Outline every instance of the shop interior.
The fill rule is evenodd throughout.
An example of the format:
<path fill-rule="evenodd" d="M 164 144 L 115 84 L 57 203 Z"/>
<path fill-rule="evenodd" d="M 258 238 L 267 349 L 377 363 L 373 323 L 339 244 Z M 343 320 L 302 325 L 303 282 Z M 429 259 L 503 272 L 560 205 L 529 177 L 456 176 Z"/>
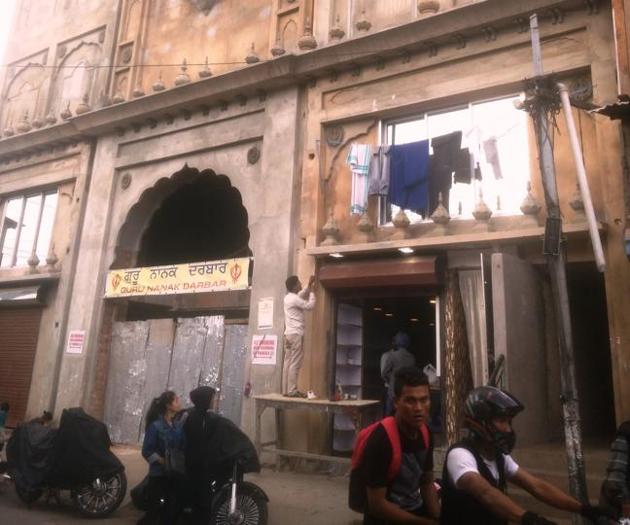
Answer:
<path fill-rule="evenodd" d="M 346 399 L 367 399 L 384 400 L 385 388 L 380 372 L 381 355 L 390 350 L 393 337 L 399 331 L 407 332 L 411 341 L 409 350 L 416 358 L 417 365 L 422 368 L 430 364 L 439 373 L 438 338 L 439 330 L 436 313 L 437 301 L 434 295 L 395 296 L 374 294 L 373 296 L 339 298 L 337 304 L 336 335 L 335 387 Z M 335 416 L 333 427 L 333 451 L 342 454 L 352 448 L 353 424 L 344 416 Z M 430 424 L 432 430 L 440 432 L 441 409 L 439 403 L 439 388 L 432 392 L 432 412 Z"/>

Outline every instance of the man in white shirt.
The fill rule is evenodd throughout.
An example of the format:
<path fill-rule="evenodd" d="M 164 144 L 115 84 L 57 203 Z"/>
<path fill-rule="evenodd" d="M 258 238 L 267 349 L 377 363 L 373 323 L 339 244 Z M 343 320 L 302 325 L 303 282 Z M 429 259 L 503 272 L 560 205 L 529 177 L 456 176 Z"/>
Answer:
<path fill-rule="evenodd" d="M 284 359 L 282 385 L 284 395 L 290 397 L 308 397 L 297 389 L 298 376 L 302 365 L 304 354 L 303 344 L 304 328 L 304 310 L 312 310 L 315 305 L 315 295 L 313 291 L 315 285 L 315 277 L 311 276 L 307 287 L 302 290 L 302 285 L 298 277 L 294 275 L 286 279 L 287 294 L 284 299 L 285 329 Z"/>
<path fill-rule="evenodd" d="M 451 447 L 447 453 L 443 476 L 441 525 L 506 525 L 511 522 L 526 525 L 556 525 L 545 518 L 523 508 L 506 494 L 507 481 L 513 483 L 548 505 L 572 513 L 578 513 L 592 522 L 597 524 L 599 519 L 608 517 L 604 509 L 579 502 L 553 485 L 535 476 L 519 466 L 510 455 L 515 443 L 516 437 L 511 425 L 513 418 L 525 408 L 513 395 L 493 387 L 483 386 L 475 389 L 468 396 L 465 406 L 465 422 L 470 431 L 470 436 Z"/>

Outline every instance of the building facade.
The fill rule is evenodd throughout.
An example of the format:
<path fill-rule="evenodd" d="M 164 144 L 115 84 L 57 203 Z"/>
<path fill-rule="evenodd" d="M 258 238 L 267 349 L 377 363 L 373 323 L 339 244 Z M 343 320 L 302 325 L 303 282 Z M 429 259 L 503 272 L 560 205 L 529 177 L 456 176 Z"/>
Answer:
<path fill-rule="evenodd" d="M 170 385 L 182 393 L 202 381 L 222 388 L 218 407 L 249 431 L 253 429 L 253 395 L 281 390 L 284 279 L 291 273 L 319 276 L 318 302 L 307 324 L 306 358 L 299 385 L 327 398 L 339 384 L 347 396 L 379 399 L 383 392 L 377 364 L 396 330 L 408 331 L 419 365 L 432 365 L 441 379 L 443 403 L 465 384 L 484 384 L 496 369 L 503 383 L 529 406 L 522 423 L 527 441 L 544 441 L 561 434 L 559 363 L 551 290 L 542 253 L 545 213 L 532 121 L 521 108 L 532 69 L 529 14 L 539 13 L 545 70 L 567 85 L 582 108 L 617 96 L 613 11 L 609 2 L 566 0 L 485 1 L 257 0 L 252 2 L 183 0 L 19 1 L 1 90 L 0 193 L 3 220 L 0 317 L 0 351 L 6 364 L 0 384 L 17 408 L 13 420 L 78 404 L 105 418 L 119 440 L 134 441 L 148 398 Z M 620 125 L 577 107 L 574 111 L 607 262 L 604 275 L 595 266 L 563 116 L 558 113 L 554 149 L 564 231 L 584 434 L 601 437 L 630 414 L 627 376 L 630 284 L 622 237 L 627 220 Z M 435 160 L 441 137 L 458 133 L 457 156 L 467 155 L 469 170 L 430 196 L 426 207 L 395 208 L 384 193 L 361 200 L 347 158 L 353 146 L 369 146 L 371 152 L 430 139 Z M 245 289 L 216 292 L 106 297 L 105 290 L 116 271 L 232 260 L 248 261 L 252 273 Z M 352 444 L 347 420 L 294 412 L 282 424 L 287 447 L 345 453 Z M 265 364 L 252 363 L 252 341 L 278 341 Z M 274 434 L 272 418 L 265 420 L 263 435 Z"/>

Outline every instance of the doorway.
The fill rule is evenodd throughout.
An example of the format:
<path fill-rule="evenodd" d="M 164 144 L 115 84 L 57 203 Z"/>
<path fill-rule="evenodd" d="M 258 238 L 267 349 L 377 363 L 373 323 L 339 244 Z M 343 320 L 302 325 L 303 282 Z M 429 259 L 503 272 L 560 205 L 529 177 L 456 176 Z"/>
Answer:
<path fill-rule="evenodd" d="M 358 297 L 340 296 L 337 301 L 336 320 L 334 383 L 333 388 L 349 399 L 368 399 L 384 401 L 386 391 L 381 374 L 381 357 L 392 348 L 392 338 L 399 332 L 405 332 L 410 338 L 410 352 L 415 356 L 417 365 L 422 369 L 430 364 L 437 373 L 439 360 L 439 331 L 437 326 L 436 301 L 434 295 L 407 295 L 389 291 L 381 293 L 374 292 L 368 296 Z M 347 416 L 338 415 L 333 418 L 333 452 L 343 454 L 352 451 L 353 429 L 352 423 Z M 432 415 L 430 423 L 434 431 L 439 431 L 441 415 L 439 390 L 432 391 Z"/>

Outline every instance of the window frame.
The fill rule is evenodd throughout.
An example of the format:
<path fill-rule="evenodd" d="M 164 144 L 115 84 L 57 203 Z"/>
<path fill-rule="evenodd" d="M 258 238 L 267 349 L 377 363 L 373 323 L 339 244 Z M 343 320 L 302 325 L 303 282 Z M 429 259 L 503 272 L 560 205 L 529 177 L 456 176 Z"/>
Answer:
<path fill-rule="evenodd" d="M 36 252 L 40 236 L 46 197 L 53 195 L 57 195 L 57 200 L 53 216 L 53 225 L 51 229 L 51 238 L 49 241 L 48 251 L 53 237 L 58 208 L 59 188 L 55 186 L 28 190 L 23 192 L 17 192 L 5 195 L 0 197 L 0 271 L 17 268 L 23 268 L 29 266 L 28 263 L 24 265 L 17 264 L 19 243 L 21 238 L 24 216 L 28 199 L 34 197 L 41 197 L 41 201 L 38 208 L 37 215 L 37 220 L 29 257 Z M 4 246 L 8 229 L 4 227 L 7 219 L 7 213 L 8 203 L 18 199 L 21 201 L 19 219 L 16 229 L 16 235 L 14 245 L 11 253 L 6 256 L 10 258 L 10 264 L 2 267 Z"/>
<path fill-rule="evenodd" d="M 382 144 L 393 145 L 395 142 L 395 127 L 398 125 L 423 120 L 427 134 L 430 138 L 430 131 L 428 119 L 431 115 L 453 112 L 464 109 L 469 110 L 470 124 L 474 126 L 474 116 L 473 107 L 476 105 L 489 103 L 502 100 L 517 98 L 523 96 L 523 91 L 511 91 L 498 95 L 480 98 L 444 106 L 439 106 L 435 108 L 431 108 L 409 115 L 404 115 L 388 119 L 381 119 L 379 123 L 379 136 Z M 392 206 L 387 197 L 379 196 L 377 207 L 378 212 L 377 217 L 377 223 L 379 227 L 392 227 Z M 390 126 L 393 126 L 391 144 L 388 140 Z M 417 223 L 426 223 L 431 222 L 429 217 Z"/>

